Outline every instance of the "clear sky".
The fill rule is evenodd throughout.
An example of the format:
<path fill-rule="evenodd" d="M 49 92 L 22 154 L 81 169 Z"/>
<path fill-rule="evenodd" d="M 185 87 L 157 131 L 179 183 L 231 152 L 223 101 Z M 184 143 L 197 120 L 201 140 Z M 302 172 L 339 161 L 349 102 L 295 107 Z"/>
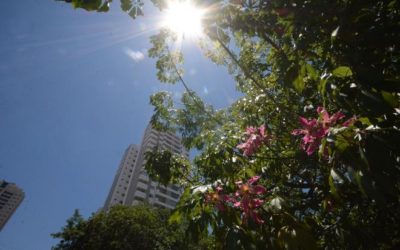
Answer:
<path fill-rule="evenodd" d="M 84 216 L 88 216 L 103 205 L 124 150 L 130 143 L 139 143 L 152 112 L 152 107 L 148 104 L 150 94 L 162 89 L 171 90 L 179 97 L 183 87 L 159 83 L 156 77 L 155 61 L 147 57 L 146 51 L 150 46 L 148 36 L 154 33 L 158 15 L 154 9 L 145 9 L 145 17 L 134 20 L 120 11 L 118 0 L 113 3 L 111 12 L 105 14 L 91 13 L 81 10 L 73 10 L 70 5 L 50 0 L 25 0 L 21 1 L 0 1 L 0 178 L 15 183 L 25 191 L 26 198 L 0 234 L 0 250 L 38 250 L 49 249 L 56 242 L 50 237 L 50 233 L 59 231 L 77 207 Z M 194 44 L 185 44 L 186 70 L 185 81 L 208 102 L 222 108 L 237 98 L 233 81 L 224 68 L 211 64 Z"/>

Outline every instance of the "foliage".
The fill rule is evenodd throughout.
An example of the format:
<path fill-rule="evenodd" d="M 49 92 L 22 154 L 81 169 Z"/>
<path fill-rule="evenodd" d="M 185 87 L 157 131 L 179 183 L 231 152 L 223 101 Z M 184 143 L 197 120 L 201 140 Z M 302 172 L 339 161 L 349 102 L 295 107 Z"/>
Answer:
<path fill-rule="evenodd" d="M 208 14 L 204 22 L 205 37 L 200 41 L 206 55 L 216 63 L 224 65 L 236 79 L 238 91 L 244 96 L 224 110 L 216 111 L 188 89 L 182 100 L 183 105 L 174 103 L 167 93 L 157 93 L 150 98 L 156 110 L 151 121 L 156 127 L 180 132 L 187 147 L 201 150 L 188 168 L 193 177 L 170 220 L 177 222 L 187 219 L 191 236 L 207 233 L 215 235 L 223 248 L 232 249 L 392 249 L 400 246 L 400 192 L 400 105 L 399 45 L 400 37 L 400 3 L 396 0 L 363 1 L 357 0 L 278 0 L 274 1 L 256 0 L 241 0 L 215 1 L 195 1 L 200 6 L 207 7 Z M 159 80 L 170 83 L 181 82 L 186 88 L 179 65 L 184 61 L 178 51 L 169 51 L 169 45 L 177 38 L 163 30 L 151 39 L 153 46 L 148 55 L 159 59 L 157 64 Z M 247 199 L 246 207 L 235 203 L 243 200 L 243 190 L 239 193 L 237 181 L 244 182 L 259 175 L 258 184 L 267 191 L 256 195 L 250 192 L 254 205 Z M 154 4 L 161 9 L 165 8 L 166 0 L 153 0 Z M 264 132 L 249 132 L 249 128 L 262 128 Z M 160 176 L 164 173 L 154 168 Z M 173 175 L 164 180 L 174 180 Z M 257 139 L 267 136 L 268 140 Z M 344 117 L 351 120 L 345 123 Z"/>
<path fill-rule="evenodd" d="M 141 205 L 129 207 L 119 205 L 111 208 L 109 212 L 101 212 L 94 214 L 87 220 L 83 219 L 77 210 L 71 218 L 67 220 L 67 225 L 63 227 L 61 232 L 52 234 L 53 237 L 61 239 L 59 243 L 51 249 L 58 250 L 99 249 L 105 249 L 109 250 L 116 249 L 138 249 L 142 250 L 151 249 L 187 249 L 196 250 L 213 248 L 214 243 L 211 237 L 203 237 L 200 245 L 196 246 L 187 241 L 184 236 L 185 224 L 180 225 L 167 223 L 170 212 L 164 209 L 156 209 L 146 205 Z"/>
<path fill-rule="evenodd" d="M 188 160 L 184 157 L 180 155 L 174 154 L 167 150 L 159 150 L 158 151 L 156 147 L 153 152 L 146 152 L 146 161 L 145 168 L 150 177 L 164 185 L 173 184 L 179 184 L 184 185 L 190 177 L 190 164 Z"/>
<path fill-rule="evenodd" d="M 53 239 L 54 238 L 61 238 L 61 240 L 57 246 L 52 249 L 77 249 L 77 247 L 80 237 L 81 239 L 84 235 L 84 231 L 86 226 L 86 222 L 82 216 L 80 214 L 78 210 L 75 210 L 73 215 L 72 216 L 72 217 L 67 220 L 67 224 L 64 228 L 63 226 L 62 232 L 60 232 L 52 234 Z"/>

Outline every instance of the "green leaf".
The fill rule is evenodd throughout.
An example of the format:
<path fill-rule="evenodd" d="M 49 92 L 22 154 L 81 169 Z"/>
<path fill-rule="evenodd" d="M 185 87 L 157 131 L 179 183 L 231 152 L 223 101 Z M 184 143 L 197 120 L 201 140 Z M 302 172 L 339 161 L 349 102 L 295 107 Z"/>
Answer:
<path fill-rule="evenodd" d="M 334 197 L 338 199 L 339 198 L 335 184 L 332 175 L 330 175 L 329 178 L 328 182 L 329 180 L 330 191 Z"/>
<path fill-rule="evenodd" d="M 88 11 L 95 11 L 99 9 L 102 5 L 102 0 L 63 0 L 66 2 L 71 3 L 74 8 L 80 8 L 84 9 Z"/>
<path fill-rule="evenodd" d="M 383 91 L 381 91 L 381 94 L 383 98 L 386 102 L 387 103 L 392 107 L 395 108 L 399 106 L 399 102 L 395 95 L 389 92 Z"/>
<path fill-rule="evenodd" d="M 179 210 L 175 210 L 171 215 L 168 220 L 169 225 L 170 224 L 175 224 L 173 223 L 180 224 L 182 220 L 182 215 L 180 211 Z"/>
<path fill-rule="evenodd" d="M 326 91 L 326 89 L 328 78 L 322 78 L 319 83 L 318 85 L 318 89 L 321 94 L 325 97 Z"/>
<path fill-rule="evenodd" d="M 317 72 L 312 65 L 307 63 L 305 66 L 306 72 L 307 72 L 307 76 L 311 79 L 316 80 L 318 78 L 318 74 Z"/>
<path fill-rule="evenodd" d="M 292 83 L 294 87 L 297 91 L 297 92 L 301 93 L 304 89 L 306 85 L 305 79 L 307 76 L 307 69 L 306 65 L 308 64 L 303 63 L 301 66 L 300 70 L 297 72 L 297 76 Z"/>
<path fill-rule="evenodd" d="M 352 131 L 346 131 L 348 129 L 343 127 L 341 128 L 345 130 L 345 131 L 341 131 L 342 134 L 339 134 L 335 136 L 335 149 L 341 152 L 343 152 L 350 147 L 350 143 L 349 142 L 347 138 L 346 140 L 346 137 L 353 136 Z"/>
<path fill-rule="evenodd" d="M 368 117 L 361 117 L 357 119 L 359 120 L 357 121 L 359 121 L 364 125 L 368 126 L 372 125 L 372 124 Z"/>
<path fill-rule="evenodd" d="M 341 66 L 339 67 L 338 67 L 332 71 L 332 74 L 337 77 L 342 78 L 348 77 L 352 76 L 352 72 L 350 68 L 345 66 Z"/>
<path fill-rule="evenodd" d="M 293 85 L 298 92 L 302 92 L 304 90 L 305 86 L 304 77 L 300 75 L 293 81 Z"/>
<path fill-rule="evenodd" d="M 131 0 L 120 0 L 121 4 L 121 9 L 126 12 L 128 12 L 132 7 L 133 6 Z"/>

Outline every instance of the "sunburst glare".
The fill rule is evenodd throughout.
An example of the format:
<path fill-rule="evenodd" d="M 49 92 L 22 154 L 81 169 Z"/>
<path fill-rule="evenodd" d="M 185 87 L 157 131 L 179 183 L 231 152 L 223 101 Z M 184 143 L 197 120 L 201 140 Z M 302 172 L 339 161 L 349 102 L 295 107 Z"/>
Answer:
<path fill-rule="evenodd" d="M 180 37 L 196 37 L 201 36 L 202 32 L 202 21 L 204 13 L 204 10 L 195 6 L 191 2 L 186 0 L 186 1 L 170 1 L 166 10 L 162 26 L 169 29 Z"/>

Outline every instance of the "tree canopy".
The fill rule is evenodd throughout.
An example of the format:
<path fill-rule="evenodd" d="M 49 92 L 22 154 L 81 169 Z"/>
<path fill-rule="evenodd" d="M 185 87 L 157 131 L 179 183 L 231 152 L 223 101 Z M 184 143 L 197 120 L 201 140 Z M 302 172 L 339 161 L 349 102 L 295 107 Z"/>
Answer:
<path fill-rule="evenodd" d="M 400 105 L 399 43 L 400 39 L 400 5 L 398 0 L 376 1 L 346 0 L 278 0 L 274 1 L 258 0 L 200 1 L 193 2 L 208 11 L 203 23 L 205 37 L 199 41 L 205 54 L 214 62 L 225 66 L 235 78 L 237 90 L 243 93 L 242 97 L 226 109 L 218 110 L 205 103 L 187 86 L 182 70 L 183 56 L 180 51 L 172 50 L 169 45 L 178 39 L 174 33 L 164 29 L 150 39 L 153 45 L 148 54 L 157 59 L 158 76 L 161 81 L 169 83 L 182 83 L 187 89 L 180 103 L 174 103 L 171 93 L 163 92 L 154 94 L 149 100 L 154 107 L 152 122 L 157 129 L 175 131 L 181 135 L 187 148 L 200 150 L 190 165 L 172 154 L 156 152 L 149 156 L 157 168 L 148 167 L 152 176 L 165 182 L 177 182 L 187 187 L 170 221 L 188 220 L 189 226 L 188 233 L 194 237 L 198 234 L 206 233 L 215 235 L 225 249 L 392 249 L 400 246 L 399 208 L 400 190 Z M 69 0 L 77 7 L 99 11 L 111 1 Z M 141 1 L 120 0 L 123 11 L 141 8 Z M 167 0 L 152 0 L 162 11 L 167 5 Z M 95 1 L 97 8 L 88 8 Z"/>
<path fill-rule="evenodd" d="M 213 244 L 211 238 L 206 235 L 202 238 L 200 245 L 193 245 L 184 237 L 185 223 L 180 225 L 174 224 L 168 224 L 169 211 L 165 209 L 159 209 L 153 208 L 148 205 L 143 204 L 132 207 L 118 205 L 113 207 L 107 212 L 101 212 L 93 214 L 89 219 L 85 219 L 80 215 L 77 209 L 71 218 L 67 220 L 67 224 L 62 228 L 61 232 L 52 234 L 52 237 L 60 239 L 60 242 L 51 249 L 58 250 L 101 249 L 110 250 L 135 249 L 146 250 L 161 249 L 165 250 L 170 249 L 185 249 L 198 250 L 212 248 Z"/>

